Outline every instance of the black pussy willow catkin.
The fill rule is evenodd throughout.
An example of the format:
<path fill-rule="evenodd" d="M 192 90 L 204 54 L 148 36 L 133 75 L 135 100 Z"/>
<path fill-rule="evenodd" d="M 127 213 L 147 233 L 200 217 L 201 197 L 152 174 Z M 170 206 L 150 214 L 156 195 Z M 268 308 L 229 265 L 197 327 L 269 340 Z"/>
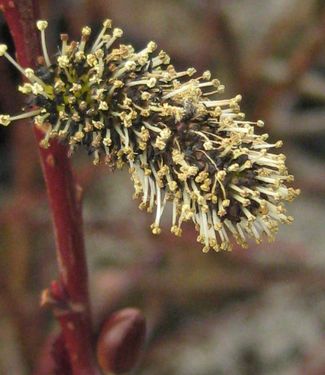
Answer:
<path fill-rule="evenodd" d="M 0 45 L 0 54 L 6 57 L 30 80 L 18 88 L 21 92 L 32 97 L 33 110 L 14 117 L 7 115 L 0 115 L 0 124 L 5 125 L 16 119 L 32 117 L 36 125 L 44 130 L 44 138 L 41 142 L 41 147 L 48 147 L 51 139 L 57 138 L 68 144 L 71 154 L 79 144 L 84 146 L 93 157 L 94 163 L 105 162 L 112 168 L 128 167 L 135 189 L 135 196 L 141 200 L 140 208 L 152 212 L 155 208 L 155 219 L 151 227 L 153 234 L 160 234 L 160 220 L 168 201 L 172 207 L 172 220 L 171 231 L 176 235 L 181 235 L 183 222 L 192 220 L 199 234 L 198 240 L 203 246 L 203 251 L 231 249 L 231 236 L 242 246 L 247 246 L 247 237 L 253 237 L 259 243 L 263 233 L 272 240 L 280 222 L 289 223 L 293 219 L 286 214 L 283 202 L 292 200 L 300 192 L 286 185 L 293 180 L 285 165 L 285 155 L 271 152 L 272 148 L 279 148 L 283 142 L 267 143 L 268 134 L 255 134 L 254 126 L 263 127 L 263 121 L 247 122 L 239 107 L 240 95 L 230 99 L 215 99 L 225 90 L 218 80 L 212 79 L 209 70 L 198 76 L 193 68 L 177 72 L 164 51 L 157 51 L 156 43 L 150 42 L 141 52 L 135 52 L 133 46 L 115 43 L 122 34 L 122 29 L 111 29 L 111 20 L 106 20 L 100 33 L 93 43 L 88 42 L 91 30 L 84 26 L 80 42 L 69 42 L 67 34 L 61 35 L 62 45 L 59 55 L 52 60 L 48 56 L 45 38 L 46 21 L 38 21 L 37 26 L 40 31 L 44 57 L 43 62 L 36 70 L 22 68 L 7 54 L 5 45 Z"/>

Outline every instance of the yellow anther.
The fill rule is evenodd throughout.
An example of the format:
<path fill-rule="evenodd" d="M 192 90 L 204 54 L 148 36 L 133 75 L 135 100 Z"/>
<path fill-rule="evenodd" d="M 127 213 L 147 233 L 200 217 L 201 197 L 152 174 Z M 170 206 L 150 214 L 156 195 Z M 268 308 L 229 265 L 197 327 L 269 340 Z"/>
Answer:
<path fill-rule="evenodd" d="M 45 20 L 41 20 L 37 21 L 36 25 L 38 29 L 38 30 L 42 31 L 46 29 L 48 25 L 48 22 Z"/>
<path fill-rule="evenodd" d="M 8 115 L 0 115 L 0 125 L 7 126 L 11 123 L 10 116 Z"/>
<path fill-rule="evenodd" d="M 0 56 L 4 56 L 8 48 L 7 45 L 3 44 L 0 44 Z"/>

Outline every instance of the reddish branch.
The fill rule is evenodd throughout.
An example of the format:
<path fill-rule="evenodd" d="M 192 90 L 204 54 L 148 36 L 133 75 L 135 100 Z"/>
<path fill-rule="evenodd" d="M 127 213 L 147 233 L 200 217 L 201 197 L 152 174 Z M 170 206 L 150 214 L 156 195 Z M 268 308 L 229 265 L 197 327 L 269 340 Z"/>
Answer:
<path fill-rule="evenodd" d="M 83 236 L 81 208 L 81 194 L 74 181 L 65 146 L 53 142 L 50 148 L 46 150 L 40 148 L 40 154 L 54 225 L 60 281 L 53 284 L 47 292 L 47 302 L 54 302 L 54 312 L 60 323 L 66 348 L 69 355 L 71 368 L 74 375 L 92 375 L 98 373 L 94 365 L 92 349 L 90 311 L 84 241 Z M 40 55 L 39 38 L 35 28 L 35 23 L 38 13 L 37 0 L 0 0 L 0 7 L 4 14 L 15 44 L 17 59 L 23 67 L 34 67 L 36 58 Z M 35 137 L 39 140 L 42 136 L 39 130 L 35 129 Z"/>

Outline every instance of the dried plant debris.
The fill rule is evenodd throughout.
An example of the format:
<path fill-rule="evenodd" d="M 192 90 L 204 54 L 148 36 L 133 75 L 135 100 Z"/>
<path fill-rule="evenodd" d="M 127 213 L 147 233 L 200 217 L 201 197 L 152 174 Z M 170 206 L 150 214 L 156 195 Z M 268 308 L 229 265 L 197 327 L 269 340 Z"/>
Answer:
<path fill-rule="evenodd" d="M 29 96 L 31 105 L 19 116 L 0 115 L 0 123 L 6 126 L 16 119 L 32 118 L 36 126 L 45 131 L 41 146 L 47 148 L 52 138 L 58 139 L 67 144 L 71 153 L 81 144 L 94 156 L 94 165 L 104 161 L 113 169 L 128 166 L 135 189 L 134 197 L 141 199 L 140 208 L 152 212 L 155 208 L 155 219 L 151 227 L 153 234 L 160 234 L 160 221 L 167 202 L 172 203 L 172 219 L 171 232 L 178 236 L 182 233 L 182 223 L 189 220 L 193 221 L 199 234 L 198 239 L 206 253 L 210 248 L 217 250 L 230 250 L 232 237 L 243 247 L 247 247 L 247 240 L 250 236 L 260 243 L 263 233 L 272 241 L 280 223 L 291 223 L 292 217 L 286 215 L 283 202 L 293 200 L 300 192 L 286 185 L 293 181 L 293 176 L 288 174 L 284 154 L 276 154 L 270 151 L 281 146 L 283 142 L 267 143 L 268 134 L 255 134 L 255 126 L 262 127 L 263 121 L 249 122 L 240 110 L 241 95 L 228 99 L 214 99 L 225 87 L 207 71 L 198 77 L 193 67 L 178 73 L 170 62 L 170 57 L 163 51 L 157 52 L 157 45 L 151 41 L 141 52 L 135 52 L 133 46 L 115 43 L 124 34 L 120 28 L 112 28 L 111 20 L 106 20 L 94 43 L 89 42 L 91 28 L 83 27 L 80 41 L 69 41 L 68 35 L 61 34 L 62 44 L 59 55 L 52 60 L 48 55 L 45 37 L 46 21 L 38 21 L 36 26 L 40 29 L 43 55 L 36 70 L 22 68 L 8 54 L 6 45 L 0 45 L 0 55 L 5 56 L 30 81 L 19 87 L 19 91 Z"/>

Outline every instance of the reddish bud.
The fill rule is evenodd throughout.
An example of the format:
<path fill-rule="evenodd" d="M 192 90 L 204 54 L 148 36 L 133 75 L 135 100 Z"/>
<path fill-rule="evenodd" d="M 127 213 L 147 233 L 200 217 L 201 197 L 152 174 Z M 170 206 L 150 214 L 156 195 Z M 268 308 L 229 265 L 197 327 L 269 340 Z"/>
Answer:
<path fill-rule="evenodd" d="M 110 316 L 105 322 L 101 330 L 97 345 L 97 359 L 102 371 L 106 374 L 123 374 L 133 369 L 137 362 L 144 346 L 146 329 L 145 324 L 145 319 L 140 310 L 133 308 L 125 308 L 127 309 L 120 310 Z"/>
<path fill-rule="evenodd" d="M 60 282 L 56 280 L 51 281 L 50 290 L 51 295 L 54 299 L 58 301 L 65 300 L 67 296 L 61 283 L 62 282 Z"/>

